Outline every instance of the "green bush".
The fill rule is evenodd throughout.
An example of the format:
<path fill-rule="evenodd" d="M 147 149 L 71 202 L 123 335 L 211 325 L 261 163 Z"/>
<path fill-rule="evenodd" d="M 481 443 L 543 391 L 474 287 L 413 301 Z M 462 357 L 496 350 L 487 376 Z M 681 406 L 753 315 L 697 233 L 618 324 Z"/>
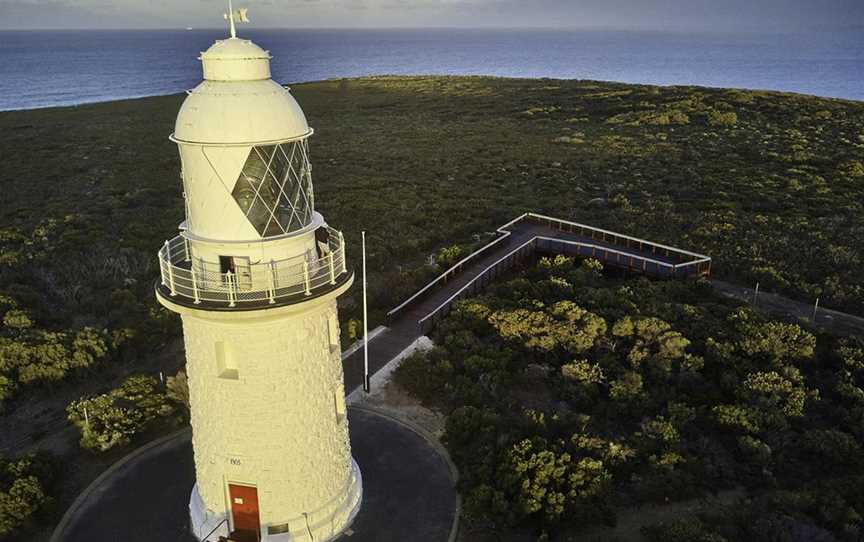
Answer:
<path fill-rule="evenodd" d="M 44 511 L 52 505 L 54 500 L 50 494 L 56 472 L 54 461 L 49 455 L 43 453 L 38 455 L 30 455 L 16 459 L 7 459 L 0 457 L 0 540 L 23 532 L 35 522 L 39 513 Z"/>
<path fill-rule="evenodd" d="M 712 126 L 735 126 L 738 122 L 738 118 L 736 113 L 732 111 L 728 112 L 711 111 L 708 116 L 708 123 Z"/>
<path fill-rule="evenodd" d="M 67 417 L 81 432 L 80 445 L 85 449 L 101 452 L 129 444 L 134 437 L 153 426 L 157 422 L 174 419 L 177 406 L 162 389 L 156 378 L 142 375 L 129 377 L 117 388 L 105 394 L 73 402 L 67 408 Z"/>
<path fill-rule="evenodd" d="M 611 277 L 568 258 L 542 258 L 534 267 L 489 288 L 484 296 L 460 301 L 435 330 L 435 349 L 408 359 L 396 372 L 396 380 L 414 395 L 446 414 L 444 441 L 460 472 L 466 519 L 479 525 L 504 522 L 515 528 L 536 527 L 538 533 L 570 533 L 584 525 L 613 521 L 620 502 L 632 506 L 705 496 L 708 492 L 742 486 L 778 499 L 765 501 L 763 514 L 794 514 L 803 524 L 827 526 L 840 536 L 863 514 L 864 502 L 839 476 L 863 477 L 864 349 L 854 340 L 813 334 L 796 325 L 772 320 L 759 312 L 722 297 L 705 284 Z M 700 520 L 684 520 L 646 529 L 648 540 L 747 540 L 755 522 L 732 515 Z M 803 485 L 821 484 L 810 497 L 812 504 L 793 506 L 778 497 Z M 816 503 L 835 502 L 830 522 Z"/>

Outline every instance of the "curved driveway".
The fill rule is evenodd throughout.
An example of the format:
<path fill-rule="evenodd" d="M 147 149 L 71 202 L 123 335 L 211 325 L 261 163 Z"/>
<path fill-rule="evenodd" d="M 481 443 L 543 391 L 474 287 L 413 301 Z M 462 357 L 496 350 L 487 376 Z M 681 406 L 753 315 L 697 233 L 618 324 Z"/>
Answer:
<path fill-rule="evenodd" d="M 428 440 L 404 424 L 365 409 L 352 408 L 348 411 L 353 454 L 362 471 L 364 486 L 363 505 L 350 530 L 338 542 L 447 542 L 457 514 L 458 500 L 448 462 Z M 188 530 L 188 501 L 194 477 L 190 431 L 185 431 L 126 460 L 87 490 L 82 501 L 68 512 L 69 516 L 52 538 L 53 542 L 196 542 Z"/>

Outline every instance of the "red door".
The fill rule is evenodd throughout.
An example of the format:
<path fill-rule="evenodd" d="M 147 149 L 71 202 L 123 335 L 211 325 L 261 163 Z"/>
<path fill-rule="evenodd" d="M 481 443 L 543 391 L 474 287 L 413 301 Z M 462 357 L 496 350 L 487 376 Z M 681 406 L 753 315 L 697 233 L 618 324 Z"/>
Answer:
<path fill-rule="evenodd" d="M 259 509 L 257 491 L 256 487 L 229 484 L 229 493 L 231 501 L 231 510 L 233 522 L 233 530 L 239 534 L 244 535 L 244 539 L 259 540 L 260 530 Z"/>

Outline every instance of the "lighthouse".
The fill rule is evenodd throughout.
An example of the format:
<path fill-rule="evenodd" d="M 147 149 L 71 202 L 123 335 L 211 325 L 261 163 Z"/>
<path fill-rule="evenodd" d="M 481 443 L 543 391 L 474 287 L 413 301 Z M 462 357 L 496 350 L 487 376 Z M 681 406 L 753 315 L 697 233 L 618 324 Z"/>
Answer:
<path fill-rule="evenodd" d="M 353 274 L 346 261 L 344 236 L 315 211 L 309 141 L 313 131 L 290 91 L 271 79 L 269 53 L 250 41 L 236 37 L 234 24 L 246 11 L 230 13 L 231 37 L 217 42 L 201 55 L 204 80 L 185 97 L 171 138 L 179 147 L 185 214 L 178 236 L 166 242 L 159 252 L 160 277 L 155 292 L 160 303 L 181 316 L 185 345 L 196 481 L 189 500 L 191 527 L 198 540 L 329 541 L 346 529 L 361 506 L 362 479 L 350 450 L 336 301 L 352 284 Z"/>

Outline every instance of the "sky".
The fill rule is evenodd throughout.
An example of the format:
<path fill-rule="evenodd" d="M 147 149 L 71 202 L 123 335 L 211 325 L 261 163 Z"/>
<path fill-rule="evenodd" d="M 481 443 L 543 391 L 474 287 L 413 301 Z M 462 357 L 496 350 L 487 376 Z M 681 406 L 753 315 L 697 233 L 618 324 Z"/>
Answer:
<path fill-rule="evenodd" d="M 864 0 L 236 0 L 235 7 L 248 7 L 254 27 L 307 28 L 467 27 L 526 27 L 638 29 L 642 30 L 777 32 L 808 30 L 828 32 L 834 29 L 854 27 L 864 30 Z M 0 0 L 0 29 L 85 28 L 211 28 L 221 26 L 226 0 L 55 0 Z"/>

